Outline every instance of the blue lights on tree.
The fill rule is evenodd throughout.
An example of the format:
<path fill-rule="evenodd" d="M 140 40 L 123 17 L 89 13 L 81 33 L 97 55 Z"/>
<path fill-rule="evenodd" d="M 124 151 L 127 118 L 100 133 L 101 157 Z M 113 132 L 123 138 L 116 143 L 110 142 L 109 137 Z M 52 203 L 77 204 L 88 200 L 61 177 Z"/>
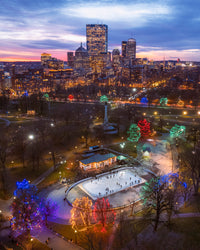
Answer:
<path fill-rule="evenodd" d="M 148 100 L 147 97 L 142 97 L 140 102 L 142 103 L 140 104 L 148 104 Z"/>
<path fill-rule="evenodd" d="M 29 235 L 32 230 L 37 230 L 41 229 L 42 225 L 47 222 L 47 216 L 49 216 L 56 208 L 56 204 L 50 201 L 45 202 L 45 200 L 40 200 L 37 194 L 38 190 L 36 186 L 32 184 L 31 184 L 25 179 L 21 182 L 17 182 L 16 184 L 17 188 L 14 192 L 14 200 L 11 206 L 13 217 L 11 220 L 11 226 L 16 235 L 25 234 Z"/>
<path fill-rule="evenodd" d="M 29 95 L 28 96 L 28 92 L 29 91 L 25 90 L 22 96 L 24 97 L 28 97 Z"/>

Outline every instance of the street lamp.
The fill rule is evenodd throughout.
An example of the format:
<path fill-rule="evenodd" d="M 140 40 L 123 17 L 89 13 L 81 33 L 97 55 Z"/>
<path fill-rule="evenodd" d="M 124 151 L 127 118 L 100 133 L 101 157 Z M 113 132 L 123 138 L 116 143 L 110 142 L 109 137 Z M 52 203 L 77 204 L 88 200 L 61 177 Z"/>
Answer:
<path fill-rule="evenodd" d="M 74 230 L 75 236 L 75 242 L 77 245 L 77 230 Z"/>
<path fill-rule="evenodd" d="M 35 139 L 34 138 L 34 135 L 32 134 L 31 134 L 27 137 L 31 140 Z"/>
<path fill-rule="evenodd" d="M 183 115 L 187 115 L 187 111 L 183 111 Z"/>

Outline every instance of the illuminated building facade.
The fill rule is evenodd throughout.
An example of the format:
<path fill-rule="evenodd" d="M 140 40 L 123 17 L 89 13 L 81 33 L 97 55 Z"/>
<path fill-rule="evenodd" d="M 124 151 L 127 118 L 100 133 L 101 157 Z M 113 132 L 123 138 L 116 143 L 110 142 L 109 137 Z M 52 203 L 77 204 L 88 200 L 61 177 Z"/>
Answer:
<path fill-rule="evenodd" d="M 126 57 L 126 51 L 127 41 L 122 41 L 122 57 Z"/>
<path fill-rule="evenodd" d="M 67 63 L 68 61 L 68 66 L 70 67 L 74 67 L 74 53 L 72 52 L 67 52 L 67 61 L 68 59 Z"/>
<path fill-rule="evenodd" d="M 76 69 L 80 69 L 89 70 L 89 58 L 87 50 L 82 46 L 82 42 L 81 45 L 75 52 L 75 55 L 74 66 Z"/>
<path fill-rule="evenodd" d="M 130 63 L 132 66 L 133 62 L 136 58 L 136 40 L 132 38 L 131 38 L 127 41 L 126 50 L 126 58 L 128 58 L 130 62 Z"/>
<path fill-rule="evenodd" d="M 48 60 L 51 60 L 51 54 L 46 53 L 42 53 L 41 56 L 41 65 L 44 66 L 46 65 Z"/>
<path fill-rule="evenodd" d="M 108 49 L 108 26 L 104 24 L 87 24 L 86 27 L 87 48 L 89 55 L 90 56 L 98 55 L 100 53 L 107 53 Z"/>
<path fill-rule="evenodd" d="M 118 49 L 114 49 L 112 52 L 112 64 L 114 68 L 115 69 L 119 67 L 120 63 L 120 51 Z"/>

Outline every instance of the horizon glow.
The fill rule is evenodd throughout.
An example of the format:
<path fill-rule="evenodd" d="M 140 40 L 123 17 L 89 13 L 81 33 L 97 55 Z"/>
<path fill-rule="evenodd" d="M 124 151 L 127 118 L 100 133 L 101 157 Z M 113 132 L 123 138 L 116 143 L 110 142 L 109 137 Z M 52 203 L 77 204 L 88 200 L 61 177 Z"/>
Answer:
<path fill-rule="evenodd" d="M 175 60 L 179 58 L 184 61 L 200 61 L 200 35 L 199 31 L 200 19 L 199 9 L 200 3 L 198 0 L 194 0 L 192 4 L 189 0 L 184 1 L 178 0 L 175 2 L 171 0 L 166 1 L 156 0 L 153 2 L 149 0 L 140 1 L 138 0 L 134 1 L 116 0 L 112 1 L 108 0 L 97 1 L 87 0 L 78 0 L 75 2 L 68 0 L 58 0 L 55 2 L 52 0 L 35 1 L 11 0 L 4 1 L 0 0 L 1 7 L 0 14 L 0 34 L 1 38 L 0 51 L 0 61 L 40 61 L 41 53 L 46 52 L 59 59 L 67 61 L 67 51 L 74 51 L 80 46 L 81 41 L 86 48 L 86 24 L 99 23 L 104 23 L 108 25 L 108 34 L 109 52 L 116 48 L 121 49 L 121 41 L 134 37 L 137 43 L 137 58 L 147 57 L 148 59 L 159 60 Z"/>

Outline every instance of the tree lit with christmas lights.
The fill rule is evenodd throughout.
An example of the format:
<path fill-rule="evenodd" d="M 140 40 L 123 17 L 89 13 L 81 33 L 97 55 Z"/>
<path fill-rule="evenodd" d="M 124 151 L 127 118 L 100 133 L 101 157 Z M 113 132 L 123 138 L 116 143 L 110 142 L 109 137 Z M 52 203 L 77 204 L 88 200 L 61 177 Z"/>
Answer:
<path fill-rule="evenodd" d="M 100 231 L 102 232 L 106 232 L 106 227 L 109 223 L 113 223 L 114 224 L 116 216 L 116 214 L 112 208 L 111 209 L 110 204 L 108 200 L 103 198 L 101 199 L 97 199 L 94 205 L 93 214 L 95 221 L 101 225 Z"/>
<path fill-rule="evenodd" d="M 150 123 L 146 121 L 148 120 L 144 119 L 142 121 L 141 119 L 138 123 L 138 127 L 140 128 L 140 132 L 142 137 L 148 136 L 151 132 L 150 129 Z"/>
<path fill-rule="evenodd" d="M 106 95 L 104 95 L 100 97 L 100 102 L 108 102 L 108 99 Z"/>
<path fill-rule="evenodd" d="M 13 217 L 11 220 L 11 225 L 13 232 L 14 230 L 16 234 L 24 234 L 22 233 L 28 234 L 33 230 L 37 230 L 41 228 L 43 220 L 42 218 L 42 214 L 39 205 L 39 199 L 37 195 L 37 189 L 35 185 L 31 185 L 25 178 L 22 182 L 17 182 L 16 184 L 17 188 L 14 193 L 15 197 L 15 198 L 11 206 Z"/>
<path fill-rule="evenodd" d="M 87 227 L 90 225 L 92 214 L 92 201 L 87 197 L 81 197 L 83 198 L 78 198 L 73 202 L 72 206 L 73 206 L 71 210 L 71 217 L 70 222 L 72 226 L 72 228 L 77 228 L 77 225 L 82 224 Z"/>
<path fill-rule="evenodd" d="M 129 130 L 128 129 L 127 134 L 129 134 L 129 137 L 126 139 L 132 142 L 138 142 L 138 140 L 139 140 L 141 136 L 140 129 L 137 125 L 138 124 L 131 124 Z"/>
<path fill-rule="evenodd" d="M 168 102 L 168 99 L 163 97 L 160 99 L 160 106 L 166 106 Z"/>
<path fill-rule="evenodd" d="M 175 126 L 171 128 L 170 133 L 170 137 L 173 138 L 180 138 L 185 136 L 186 127 L 184 126 L 180 126 L 176 124 Z"/>

